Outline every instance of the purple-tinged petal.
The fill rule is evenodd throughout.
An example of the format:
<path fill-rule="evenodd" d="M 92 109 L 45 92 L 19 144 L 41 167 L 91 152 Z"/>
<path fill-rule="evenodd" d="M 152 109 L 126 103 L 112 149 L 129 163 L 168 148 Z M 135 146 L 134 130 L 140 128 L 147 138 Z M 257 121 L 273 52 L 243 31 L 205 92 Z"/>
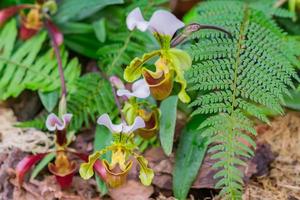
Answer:
<path fill-rule="evenodd" d="M 42 153 L 44 154 L 29 155 L 24 158 L 17 164 L 16 169 L 16 176 L 19 184 L 21 185 L 23 183 L 24 177 L 26 174 L 31 168 L 34 165 L 47 155 L 47 153 Z"/>
<path fill-rule="evenodd" d="M 148 85 L 144 79 L 141 79 L 137 81 L 132 85 L 132 89 L 134 96 L 135 96 L 139 98 L 147 98 L 150 94 L 150 90 Z"/>
<path fill-rule="evenodd" d="M 128 29 L 132 31 L 135 28 L 139 29 L 139 30 L 144 32 L 145 31 L 148 29 L 148 22 L 144 20 L 144 19 L 141 12 L 140 8 L 137 7 L 129 13 L 126 19 L 126 22 Z"/>
<path fill-rule="evenodd" d="M 50 30 L 51 28 L 51 32 L 52 32 L 54 37 L 55 43 L 59 46 L 63 43 L 64 37 L 63 39 L 63 35 L 62 33 L 58 28 L 52 21 L 48 20 L 48 26 Z"/>
<path fill-rule="evenodd" d="M 73 115 L 69 113 L 65 114 L 64 113 L 62 117 L 64 126 L 65 127 L 69 124 L 71 120 Z"/>
<path fill-rule="evenodd" d="M 174 15 L 170 12 L 163 10 L 157 10 L 159 11 L 154 12 L 149 22 L 149 28 L 152 32 L 156 32 L 160 34 L 173 36 L 177 30 L 185 26 L 185 24 L 181 21 Z"/>
<path fill-rule="evenodd" d="M 143 119 L 139 116 L 138 115 L 135 119 L 133 124 L 129 126 L 128 125 L 124 125 L 123 123 L 123 133 L 130 133 L 140 128 L 144 128 L 145 127 L 145 123 Z"/>
<path fill-rule="evenodd" d="M 132 97 L 132 96 L 140 98 L 146 98 L 150 95 L 150 91 L 149 87 L 144 79 L 141 79 L 137 81 L 132 85 L 132 92 L 126 89 L 120 89 L 117 91 L 117 95 L 120 96 L 126 96 L 128 98 Z"/>
<path fill-rule="evenodd" d="M 119 77 L 115 76 L 111 76 L 109 79 L 109 80 L 113 86 L 117 88 L 117 89 L 121 89 L 125 88 L 124 84 L 123 83 Z"/>
<path fill-rule="evenodd" d="M 62 130 L 64 127 L 64 123 L 53 113 L 52 113 L 48 115 L 46 122 L 46 126 L 49 131 L 55 131 L 57 129 Z"/>
<path fill-rule="evenodd" d="M 120 133 L 122 130 L 122 124 L 117 125 L 113 124 L 108 114 L 106 113 L 102 115 L 98 118 L 97 122 L 99 125 L 103 125 L 107 127 L 111 132 L 116 133 Z"/>

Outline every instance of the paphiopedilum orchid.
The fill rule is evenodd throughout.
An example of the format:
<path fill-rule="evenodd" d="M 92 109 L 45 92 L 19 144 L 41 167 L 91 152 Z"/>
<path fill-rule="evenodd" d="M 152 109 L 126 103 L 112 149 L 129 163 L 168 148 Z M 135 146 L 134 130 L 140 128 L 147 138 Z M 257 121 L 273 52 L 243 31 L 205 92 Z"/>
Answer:
<path fill-rule="evenodd" d="M 39 32 L 43 26 L 43 19 L 48 24 L 47 26 L 52 29 L 53 34 L 54 33 L 57 44 L 62 44 L 63 40 L 63 36 L 59 30 L 52 22 L 50 19 L 50 15 L 54 14 L 56 12 L 57 8 L 56 2 L 53 0 L 49 0 L 42 3 L 38 1 L 34 4 L 23 4 L 6 8 L 0 10 L 0 27 L 9 19 L 18 13 L 20 13 L 20 20 L 21 18 L 20 24 L 19 35 L 22 40 L 26 40 L 30 38 Z M 22 11 L 29 8 L 29 12 L 26 14 Z"/>
<path fill-rule="evenodd" d="M 171 13 L 167 11 L 161 10 L 155 11 L 149 21 L 145 21 L 139 8 L 135 8 L 126 18 L 127 27 L 131 30 L 137 28 L 142 31 L 150 30 L 151 31 L 161 46 L 161 50 L 156 50 L 150 53 L 144 54 L 142 58 L 135 58 L 127 67 L 124 74 L 125 80 L 131 82 L 136 80 L 142 75 L 149 86 L 153 97 L 158 100 L 163 100 L 170 94 L 173 88 L 173 80 L 181 84 L 181 89 L 178 95 L 182 102 L 189 102 L 190 99 L 185 90 L 187 85 L 186 81 L 184 78 L 184 72 L 191 67 L 191 58 L 187 53 L 179 49 L 171 48 L 171 39 L 177 30 L 185 26 L 183 22 L 178 19 Z M 156 68 L 155 73 L 149 70 L 142 65 L 155 56 L 159 57 L 155 64 Z"/>
<path fill-rule="evenodd" d="M 178 94 L 180 100 L 185 103 L 189 103 L 190 98 L 186 92 L 187 83 L 184 77 L 184 72 L 188 70 L 191 67 L 192 61 L 189 55 L 184 51 L 174 48 L 177 45 L 192 33 L 201 29 L 213 29 L 222 31 L 229 34 L 227 31 L 219 27 L 207 25 L 202 25 L 194 23 L 186 26 L 183 22 L 178 19 L 170 12 L 163 10 L 159 10 L 154 13 L 148 22 L 143 17 L 140 8 L 136 8 L 128 14 L 126 21 L 128 29 L 132 30 L 136 28 L 142 31 L 149 30 L 155 37 L 160 45 L 160 49 L 145 54 L 140 58 L 136 58 L 126 67 L 124 74 L 124 79 L 129 82 L 133 82 L 142 75 L 149 86 L 153 97 L 158 100 L 162 100 L 169 96 L 173 88 L 173 83 L 174 81 L 180 84 L 181 88 Z M 149 70 L 145 67 L 143 65 L 153 57 L 159 57 L 155 64 L 156 68 L 155 72 Z M 175 33 L 181 28 L 185 28 L 183 32 L 172 40 Z"/>
<path fill-rule="evenodd" d="M 79 172 L 82 178 L 87 179 L 91 178 L 94 173 L 93 167 L 100 157 L 108 151 L 112 152 L 111 162 L 110 163 L 106 160 L 103 160 L 103 164 L 106 171 L 106 177 L 105 182 L 111 187 L 117 187 L 125 183 L 129 172 L 132 166 L 133 161 L 131 159 L 132 156 L 136 158 L 140 166 L 140 178 L 141 182 L 145 185 L 150 185 L 154 176 L 153 170 L 147 167 L 148 163 L 147 160 L 140 155 L 135 152 L 136 148 L 137 148 L 132 139 L 134 135 L 133 132 L 140 128 L 144 128 L 145 124 L 142 118 L 138 116 L 134 120 L 133 124 L 129 125 L 125 122 L 118 124 L 113 124 L 107 113 L 103 115 L 99 117 L 97 121 L 99 125 L 103 125 L 109 129 L 113 135 L 113 141 L 111 145 L 101 151 L 97 151 L 93 154 L 89 156 L 88 162 L 81 164 Z"/>
<path fill-rule="evenodd" d="M 55 136 L 56 147 L 54 151 L 50 151 L 42 154 L 30 155 L 26 157 L 17 164 L 16 171 L 17 177 L 19 184 L 22 184 L 25 175 L 31 168 L 34 165 L 50 153 L 55 152 L 56 156 L 54 163 L 49 163 L 48 166 L 49 171 L 55 176 L 57 181 L 62 189 L 70 187 L 74 175 L 76 171 L 78 166 L 76 162 L 69 159 L 68 154 L 72 154 L 76 156 L 82 160 L 86 162 L 88 159 L 88 155 L 80 153 L 73 149 L 66 148 L 68 144 L 67 137 L 67 127 L 72 117 L 72 114 L 63 114 L 61 119 L 52 112 L 47 118 L 46 122 L 46 126 L 49 131 L 55 131 Z M 106 172 L 101 162 L 97 161 L 94 165 L 94 169 L 103 180 L 106 176 Z"/>

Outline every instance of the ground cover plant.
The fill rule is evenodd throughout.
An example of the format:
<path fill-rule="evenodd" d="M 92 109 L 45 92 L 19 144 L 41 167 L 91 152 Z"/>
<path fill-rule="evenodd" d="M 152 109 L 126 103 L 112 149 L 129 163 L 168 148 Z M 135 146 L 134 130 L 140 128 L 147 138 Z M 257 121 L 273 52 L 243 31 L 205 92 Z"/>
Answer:
<path fill-rule="evenodd" d="M 97 190 L 95 199 L 106 195 L 114 199 L 113 191 L 126 187 L 131 181 L 145 188 L 156 186 L 156 191 L 147 196 L 139 197 L 123 195 L 122 199 L 136 199 L 162 198 L 159 194 L 185 200 L 193 195 L 200 199 L 210 198 L 235 199 L 245 198 L 251 177 L 268 173 L 271 162 L 275 159 L 265 141 L 261 142 L 259 133 L 261 124 L 271 125 L 275 116 L 285 116 L 286 108 L 299 110 L 299 63 L 300 48 L 298 16 L 300 5 L 299 1 L 249 0 L 173 1 L 159 0 L 92 0 L 88 1 L 22 0 L 4 0 L 0 4 L 0 98 L 3 105 L 14 108 L 15 113 L 29 112 L 30 116 L 13 125 L 21 130 L 40 131 L 48 145 L 39 142 L 24 150 L 21 145 L 29 144 L 27 140 L 18 146 L 15 141 L 7 143 L 5 133 L 0 138 L 2 155 L 11 155 L 18 148 L 27 153 L 13 164 L 1 165 L 0 174 L 9 174 L 6 184 L 13 184 L 17 191 L 28 190 L 27 183 L 53 175 L 61 191 L 69 191 L 78 180 L 87 183 L 94 179 Z M 166 163 L 171 163 L 171 170 L 166 167 L 156 168 L 159 164 L 152 162 L 160 155 L 150 152 L 154 149 L 160 149 Z M 169 182 L 160 183 L 159 175 L 168 169 L 172 176 Z M 23 199 L 15 194 L 1 192 L 2 199 Z M 209 188 L 204 191 L 194 190 L 196 183 L 207 186 L 198 188 Z M 15 109 L 16 99 L 23 100 L 23 105 Z M 162 193 L 165 186 L 172 193 Z M 132 193 L 139 192 L 133 188 L 127 189 Z M 30 98 L 24 99 L 23 94 L 29 94 Z M 178 12 L 185 4 L 188 8 Z M 29 136 L 31 144 L 36 138 Z M 41 151 L 36 151 L 36 147 L 43 147 Z M 6 191 L 4 183 L 0 190 Z"/>

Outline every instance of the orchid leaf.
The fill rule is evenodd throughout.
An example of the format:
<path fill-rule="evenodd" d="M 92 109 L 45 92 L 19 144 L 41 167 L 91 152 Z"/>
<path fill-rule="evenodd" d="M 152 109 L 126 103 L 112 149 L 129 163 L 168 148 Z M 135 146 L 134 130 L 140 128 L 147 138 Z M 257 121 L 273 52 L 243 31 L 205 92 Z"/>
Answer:
<path fill-rule="evenodd" d="M 93 168 L 95 163 L 102 154 L 102 152 L 100 151 L 98 151 L 89 156 L 89 159 L 87 163 L 82 163 L 80 167 L 79 172 L 81 177 L 86 180 L 90 178 L 94 175 L 94 170 Z"/>
<path fill-rule="evenodd" d="M 43 153 L 41 154 L 31 155 L 27 156 L 24 158 L 17 164 L 16 169 L 16 173 L 17 179 L 19 184 L 22 184 L 23 182 L 24 177 L 26 174 L 31 168 L 34 165 L 47 155 L 47 153 Z"/>
<path fill-rule="evenodd" d="M 172 48 L 174 49 L 170 49 L 169 54 L 170 52 L 170 57 L 172 64 L 172 68 L 173 66 L 175 73 L 176 71 L 175 81 L 181 84 L 181 89 L 178 95 L 180 100 L 185 103 L 189 103 L 190 102 L 190 98 L 186 92 L 187 83 L 184 77 L 184 71 L 189 70 L 192 64 L 191 56 L 190 58 L 189 54 L 179 49 Z"/>
<path fill-rule="evenodd" d="M 31 175 L 30 179 L 35 179 L 36 176 L 46 167 L 47 167 L 48 163 L 52 161 L 55 157 L 55 153 L 50 153 L 44 157 L 35 167 L 32 172 Z"/>
<path fill-rule="evenodd" d="M 160 121 L 160 134 L 159 134 L 162 147 L 166 155 L 170 155 L 172 151 L 173 143 L 173 139 L 175 131 L 176 120 L 177 112 L 177 106 L 178 100 L 177 96 L 169 96 L 168 98 L 162 101 L 160 108 L 161 112 Z"/>
<path fill-rule="evenodd" d="M 149 53 L 145 53 L 142 58 L 137 58 L 133 59 L 129 65 L 126 68 L 124 72 L 124 79 L 129 82 L 132 82 L 136 80 L 141 76 L 144 63 L 145 63 L 151 59 L 152 58 L 161 54 L 160 50 L 156 50 Z"/>
<path fill-rule="evenodd" d="M 94 145 L 94 150 L 96 151 L 105 150 L 105 148 L 111 144 L 112 140 L 112 135 L 108 129 L 106 127 L 102 126 L 97 126 L 95 134 Z M 101 192 L 101 196 L 102 196 L 108 193 L 108 189 L 105 182 L 100 177 L 101 174 L 99 174 L 100 170 L 97 170 L 97 165 L 94 166 L 94 171 L 95 169 L 97 173 L 98 172 L 96 176 L 95 175 L 98 190 Z M 101 156 L 101 158 L 110 161 L 111 156 L 111 152 L 109 152 Z"/>
<path fill-rule="evenodd" d="M 48 112 L 52 112 L 56 105 L 57 105 L 59 98 L 59 93 L 56 89 L 55 91 L 49 92 L 43 92 L 39 91 L 38 93 L 41 101 L 43 105 Z"/>
<path fill-rule="evenodd" d="M 190 187 L 195 179 L 201 166 L 203 160 L 208 146 L 208 139 L 201 137 L 201 130 L 197 130 L 199 124 L 205 120 L 208 117 L 204 115 L 197 115 L 192 118 L 187 124 L 180 135 L 180 139 L 178 148 L 176 152 L 175 165 L 173 173 L 173 188 L 176 199 L 182 200 L 186 199 L 186 197 L 189 191 Z"/>
<path fill-rule="evenodd" d="M 122 4 L 124 0 L 89 0 L 85 1 L 79 0 L 71 0 L 73 1 L 67 0 L 61 0 L 63 1 L 59 1 L 58 7 L 58 11 L 54 18 L 55 22 L 63 23 L 67 21 L 78 21 L 90 16 L 99 10 L 105 7 L 106 6 L 116 4 Z"/>
<path fill-rule="evenodd" d="M 151 183 L 153 179 L 154 175 L 154 173 L 152 169 L 148 167 L 147 168 L 148 162 L 144 157 L 140 156 L 139 156 L 136 158 L 139 163 L 140 167 L 140 173 L 139 177 L 143 185 L 144 184 L 145 186 L 149 186 Z"/>

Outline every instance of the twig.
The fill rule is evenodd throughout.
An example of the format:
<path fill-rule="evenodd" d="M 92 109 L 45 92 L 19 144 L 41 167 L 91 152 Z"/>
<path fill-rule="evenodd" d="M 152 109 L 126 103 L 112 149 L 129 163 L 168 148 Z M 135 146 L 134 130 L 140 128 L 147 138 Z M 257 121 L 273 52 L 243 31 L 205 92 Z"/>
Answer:
<path fill-rule="evenodd" d="M 282 5 L 288 1 L 289 0 L 280 0 L 276 1 L 276 3 L 274 5 L 275 8 L 278 8 L 282 6 Z"/>

